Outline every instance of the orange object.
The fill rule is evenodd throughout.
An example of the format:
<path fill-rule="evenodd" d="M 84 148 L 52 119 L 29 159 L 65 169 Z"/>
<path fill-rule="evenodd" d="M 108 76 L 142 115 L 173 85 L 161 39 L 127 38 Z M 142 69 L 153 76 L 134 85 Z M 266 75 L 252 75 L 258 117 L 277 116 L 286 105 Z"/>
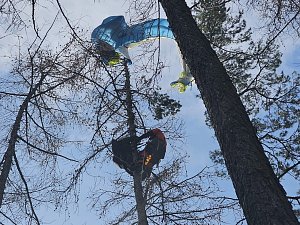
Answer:
<path fill-rule="evenodd" d="M 148 164 L 149 164 L 152 158 L 152 155 L 148 155 L 146 158 L 144 163 L 146 167 Z"/>

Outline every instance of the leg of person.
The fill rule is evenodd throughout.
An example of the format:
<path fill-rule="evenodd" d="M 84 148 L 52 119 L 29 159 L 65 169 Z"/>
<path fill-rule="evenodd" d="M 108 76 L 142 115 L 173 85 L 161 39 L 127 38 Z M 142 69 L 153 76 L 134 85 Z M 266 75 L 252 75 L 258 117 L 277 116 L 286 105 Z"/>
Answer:
<path fill-rule="evenodd" d="M 148 163 L 147 167 L 146 165 L 142 174 L 142 180 L 146 179 L 144 178 L 148 178 L 152 175 L 151 174 L 153 168 L 153 164 L 150 163 L 149 165 Z"/>

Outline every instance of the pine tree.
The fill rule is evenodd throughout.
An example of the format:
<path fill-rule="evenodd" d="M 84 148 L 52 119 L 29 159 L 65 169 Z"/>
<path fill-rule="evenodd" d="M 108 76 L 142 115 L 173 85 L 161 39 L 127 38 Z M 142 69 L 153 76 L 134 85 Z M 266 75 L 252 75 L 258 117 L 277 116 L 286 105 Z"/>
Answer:
<path fill-rule="evenodd" d="M 286 197 L 285 192 L 276 177 L 257 137 L 256 132 L 236 91 L 225 69 L 210 45 L 210 43 L 198 28 L 185 2 L 180 0 L 169 2 L 171 1 L 160 0 L 165 11 L 175 37 L 183 55 L 193 75 L 207 109 L 211 122 L 213 126 L 224 157 L 226 166 L 233 183 L 248 224 L 299 224 Z"/>
<path fill-rule="evenodd" d="M 279 46 L 268 38 L 255 41 L 252 40 L 252 34 L 251 30 L 246 28 L 246 22 L 242 18 L 243 13 L 241 10 L 236 17 L 229 16 L 229 9 L 225 8 L 225 3 L 219 2 L 202 1 L 195 9 L 195 17 L 199 27 L 203 32 L 211 43 L 219 58 L 222 61 L 225 68 L 237 90 L 255 127 L 260 140 L 275 172 L 280 179 L 288 172 L 292 174 L 292 177 L 299 181 L 299 152 L 298 148 L 300 135 L 297 127 L 299 115 L 299 87 L 300 79 L 296 72 L 291 74 L 278 73 L 278 68 L 281 62 L 281 55 L 279 51 Z M 211 152 L 211 156 L 214 161 L 224 163 L 219 150 Z"/>

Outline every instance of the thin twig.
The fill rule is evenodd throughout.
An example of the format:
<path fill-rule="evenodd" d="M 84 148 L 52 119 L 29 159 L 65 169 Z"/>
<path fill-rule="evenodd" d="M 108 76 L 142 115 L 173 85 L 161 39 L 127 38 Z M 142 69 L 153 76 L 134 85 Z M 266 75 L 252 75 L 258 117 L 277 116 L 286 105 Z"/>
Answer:
<path fill-rule="evenodd" d="M 18 138 L 19 139 L 25 143 L 29 146 L 37 150 L 50 155 L 61 157 L 70 161 L 76 162 L 80 162 L 78 161 L 62 155 L 55 152 L 52 152 L 44 150 L 30 143 L 21 137 L 19 135 Z"/>
<path fill-rule="evenodd" d="M 18 161 L 16 155 L 14 151 L 14 160 L 16 164 L 17 169 L 22 180 L 25 186 L 27 197 L 29 201 L 30 207 L 33 214 L 34 218 L 36 221 L 38 225 L 40 225 L 40 222 L 38 217 L 34 209 L 34 208 L 31 197 L 29 193 L 29 189 L 27 183 L 27 182 L 22 172 Z"/>

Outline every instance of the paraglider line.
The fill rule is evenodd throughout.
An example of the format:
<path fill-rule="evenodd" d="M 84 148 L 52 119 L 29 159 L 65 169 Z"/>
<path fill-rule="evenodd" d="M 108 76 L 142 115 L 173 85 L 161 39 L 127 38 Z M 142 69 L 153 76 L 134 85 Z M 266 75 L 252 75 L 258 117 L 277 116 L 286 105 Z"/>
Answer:
<path fill-rule="evenodd" d="M 158 23 L 158 56 L 155 72 L 155 76 L 158 72 L 158 70 L 160 59 L 160 54 L 161 44 L 160 29 L 160 23 L 161 22 L 159 22 Z M 160 4 L 158 0 L 158 17 L 159 21 L 160 21 L 161 18 L 160 9 Z"/>

